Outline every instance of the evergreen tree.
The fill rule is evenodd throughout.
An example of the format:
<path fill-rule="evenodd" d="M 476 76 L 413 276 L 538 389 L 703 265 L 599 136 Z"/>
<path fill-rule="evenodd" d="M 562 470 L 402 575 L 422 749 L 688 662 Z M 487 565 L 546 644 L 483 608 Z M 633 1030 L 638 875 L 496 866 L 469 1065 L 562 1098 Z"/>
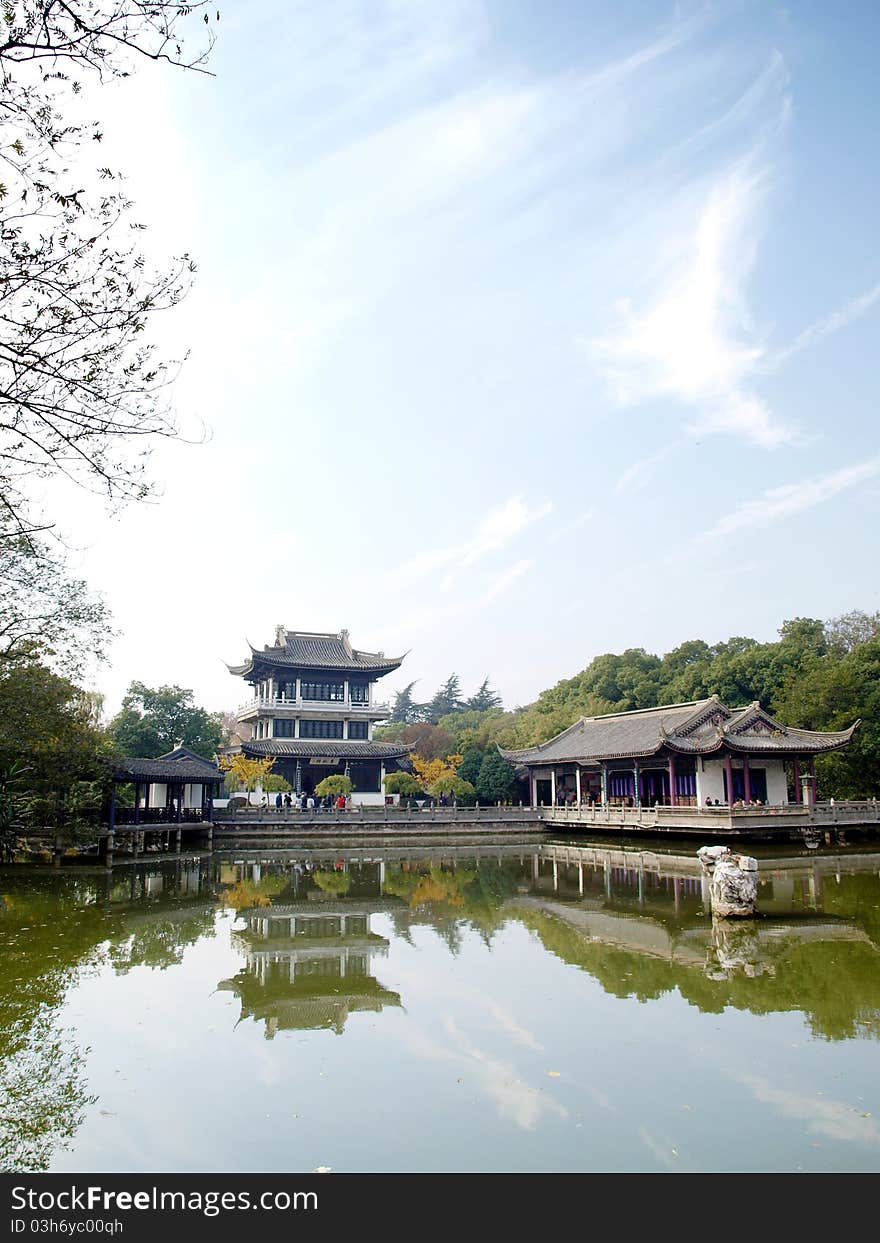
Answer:
<path fill-rule="evenodd" d="M 464 705 L 461 698 L 460 680 L 454 672 L 440 688 L 428 705 L 428 720 L 435 725 L 441 717 L 455 713 L 463 709 Z"/>
<path fill-rule="evenodd" d="M 488 802 L 506 801 L 512 798 L 516 791 L 516 781 L 513 766 L 496 751 L 486 754 L 482 762 L 476 784 L 476 790 L 479 798 Z"/>
<path fill-rule="evenodd" d="M 396 692 L 390 718 L 391 722 L 399 722 L 408 724 L 420 719 L 418 715 L 419 706 L 414 703 L 412 695 L 412 690 L 415 684 L 414 680 L 400 691 Z"/>
<path fill-rule="evenodd" d="M 492 690 L 489 685 L 489 677 L 487 676 L 476 693 L 472 697 L 465 701 L 465 708 L 477 711 L 484 711 L 494 708 L 500 708 L 502 704 L 501 696 Z"/>
<path fill-rule="evenodd" d="M 477 787 L 479 774 L 486 753 L 474 746 L 465 750 L 458 772 L 462 779 Z"/>

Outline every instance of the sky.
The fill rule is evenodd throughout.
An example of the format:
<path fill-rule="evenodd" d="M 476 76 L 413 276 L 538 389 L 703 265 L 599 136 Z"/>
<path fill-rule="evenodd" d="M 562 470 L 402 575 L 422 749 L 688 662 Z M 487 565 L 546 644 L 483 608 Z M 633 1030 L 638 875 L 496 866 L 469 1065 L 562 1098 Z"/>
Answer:
<path fill-rule="evenodd" d="M 108 662 L 90 675 L 113 712 L 130 681 L 187 686 L 209 710 L 235 708 L 247 689 L 225 669 L 274 637 L 274 627 L 349 632 L 354 646 L 407 658 L 381 687 L 427 700 L 452 671 L 470 695 L 487 675 L 508 708 L 527 702 L 601 653 L 639 646 L 660 654 L 691 638 L 775 637 L 783 619 L 879 608 L 880 437 L 877 428 L 880 261 L 876 250 L 879 9 L 873 3 L 592 3 L 587 0 L 230 0 L 222 5 L 210 76 L 143 64 L 133 78 L 97 90 L 110 155 L 123 165 L 155 255 L 191 252 L 199 268 L 193 292 L 157 329 L 168 352 L 190 351 L 173 396 L 184 440 L 159 444 L 151 467 L 161 495 L 110 517 L 91 497 L 71 495 L 64 506 L 75 567 L 107 601 L 119 632 Z"/>

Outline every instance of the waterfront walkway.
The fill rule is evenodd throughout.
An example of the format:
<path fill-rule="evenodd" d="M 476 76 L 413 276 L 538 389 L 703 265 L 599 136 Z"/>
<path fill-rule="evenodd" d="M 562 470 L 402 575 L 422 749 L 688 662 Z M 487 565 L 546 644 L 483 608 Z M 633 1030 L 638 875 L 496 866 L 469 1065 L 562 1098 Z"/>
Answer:
<path fill-rule="evenodd" d="M 98 861 L 110 869 L 116 863 L 140 861 L 146 853 L 156 858 L 185 852 L 209 852 L 227 842 L 262 844 L 271 841 L 329 840 L 349 843 L 403 840 L 411 842 L 453 839 L 463 844 L 539 839 L 551 833 L 675 838 L 705 844 L 713 840 L 800 841 L 808 843 L 843 841 L 847 830 L 875 832 L 880 824 L 880 803 L 876 799 L 768 807 L 631 807 L 594 805 L 577 807 L 478 806 L 465 808 L 424 805 L 421 809 L 387 806 L 303 813 L 289 809 L 214 810 L 212 819 L 172 826 L 120 825 L 98 829 L 93 850 Z M 54 829 L 29 833 L 31 839 L 53 842 L 51 855 L 54 866 L 61 866 L 65 853 L 61 836 Z"/>
<path fill-rule="evenodd" d="M 312 833 L 368 834 L 404 830 L 419 832 L 430 830 L 448 832 L 489 830 L 586 831 L 599 833 L 606 831 L 680 835 L 698 838 L 729 837 L 786 837 L 807 830 L 823 831 L 880 825 L 880 802 L 870 800 L 758 807 L 637 806 L 593 805 L 554 807 L 501 806 L 451 807 L 425 805 L 422 809 L 398 807 L 357 807 L 344 811 L 301 812 L 290 809 L 215 810 L 212 823 L 218 836 L 269 835 Z"/>

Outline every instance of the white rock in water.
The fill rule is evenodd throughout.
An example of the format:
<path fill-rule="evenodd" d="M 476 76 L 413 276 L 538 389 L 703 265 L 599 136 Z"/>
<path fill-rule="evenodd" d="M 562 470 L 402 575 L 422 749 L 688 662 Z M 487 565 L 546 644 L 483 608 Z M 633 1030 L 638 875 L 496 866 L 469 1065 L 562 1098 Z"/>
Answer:
<path fill-rule="evenodd" d="M 725 846 L 703 846 L 697 851 L 697 855 L 700 862 L 705 873 L 711 874 L 719 860 L 733 857 L 729 847 Z"/>
<path fill-rule="evenodd" d="M 757 861 L 753 857 L 732 855 L 728 858 L 719 859 L 712 873 L 709 886 L 713 914 L 720 917 L 749 917 L 755 914 L 757 898 Z"/>

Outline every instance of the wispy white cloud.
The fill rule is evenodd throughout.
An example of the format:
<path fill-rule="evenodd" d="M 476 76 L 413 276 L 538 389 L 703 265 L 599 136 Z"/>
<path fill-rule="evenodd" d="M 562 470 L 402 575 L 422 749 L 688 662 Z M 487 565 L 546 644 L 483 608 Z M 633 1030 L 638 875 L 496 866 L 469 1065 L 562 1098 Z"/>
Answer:
<path fill-rule="evenodd" d="M 786 364 L 796 355 L 812 347 L 828 336 L 848 326 L 863 315 L 880 300 L 880 283 L 865 293 L 853 299 L 827 316 L 822 318 L 798 335 L 791 345 L 766 359 L 764 366 L 765 371 L 776 371 Z"/>
<path fill-rule="evenodd" d="M 763 447 L 771 448 L 792 437 L 794 429 L 778 419 L 750 385 L 765 351 L 750 331 L 741 288 L 753 260 L 756 210 L 763 191 L 763 175 L 741 163 L 715 182 L 704 203 L 691 240 L 689 257 L 684 267 L 645 312 L 635 312 L 627 300 L 618 304 L 622 323 L 617 333 L 591 343 L 620 404 L 670 397 L 699 411 L 689 426 L 692 433 L 731 432 Z"/>
<path fill-rule="evenodd" d="M 463 571 L 504 550 L 530 526 L 550 513 L 553 507 L 550 501 L 531 507 L 521 494 L 516 494 L 479 520 L 472 532 L 457 544 L 426 551 L 404 564 L 399 573 L 406 581 L 416 581 L 448 567 L 440 585 L 448 591 Z"/>
<path fill-rule="evenodd" d="M 618 323 L 613 330 L 594 337 L 588 344 L 618 403 L 624 405 L 669 398 L 693 412 L 686 426 L 691 435 L 729 433 L 768 449 L 794 438 L 795 428 L 774 412 L 754 388 L 766 347 L 749 314 L 745 290 L 756 255 L 763 205 L 769 183 L 768 145 L 785 124 L 789 109 L 787 74 L 782 59 L 776 55 L 731 108 L 665 154 L 655 192 L 660 201 L 677 205 L 671 214 L 658 207 L 647 213 L 645 229 L 656 238 L 657 268 L 640 306 L 630 297 L 617 300 Z M 701 159 L 699 170 L 678 186 L 667 164 L 682 165 L 727 136 L 736 139 L 740 154 L 716 157 L 714 173 Z M 675 222 L 684 214 L 690 223 L 685 231 Z M 749 134 L 746 154 L 742 154 L 745 133 Z"/>
<path fill-rule="evenodd" d="M 625 493 L 630 494 L 639 491 L 647 485 L 653 469 L 681 444 L 677 441 L 665 446 L 657 452 L 642 458 L 636 461 L 621 473 L 614 486 L 614 492 L 618 495 Z"/>
<path fill-rule="evenodd" d="M 499 575 L 490 580 L 488 588 L 482 598 L 481 603 L 488 604 L 510 588 L 515 581 L 529 570 L 534 564 L 534 560 L 520 560 Z"/>
<path fill-rule="evenodd" d="M 547 542 L 550 544 L 554 544 L 564 537 L 585 526 L 596 513 L 595 507 L 591 506 L 579 514 L 570 521 L 559 528 L 550 535 Z"/>
<path fill-rule="evenodd" d="M 767 490 L 762 497 L 741 503 L 733 512 L 720 518 L 709 530 L 695 537 L 698 542 L 714 539 L 740 530 L 766 525 L 802 512 L 833 497 L 839 493 L 880 475 L 880 455 L 863 463 L 840 470 L 827 475 Z"/>

